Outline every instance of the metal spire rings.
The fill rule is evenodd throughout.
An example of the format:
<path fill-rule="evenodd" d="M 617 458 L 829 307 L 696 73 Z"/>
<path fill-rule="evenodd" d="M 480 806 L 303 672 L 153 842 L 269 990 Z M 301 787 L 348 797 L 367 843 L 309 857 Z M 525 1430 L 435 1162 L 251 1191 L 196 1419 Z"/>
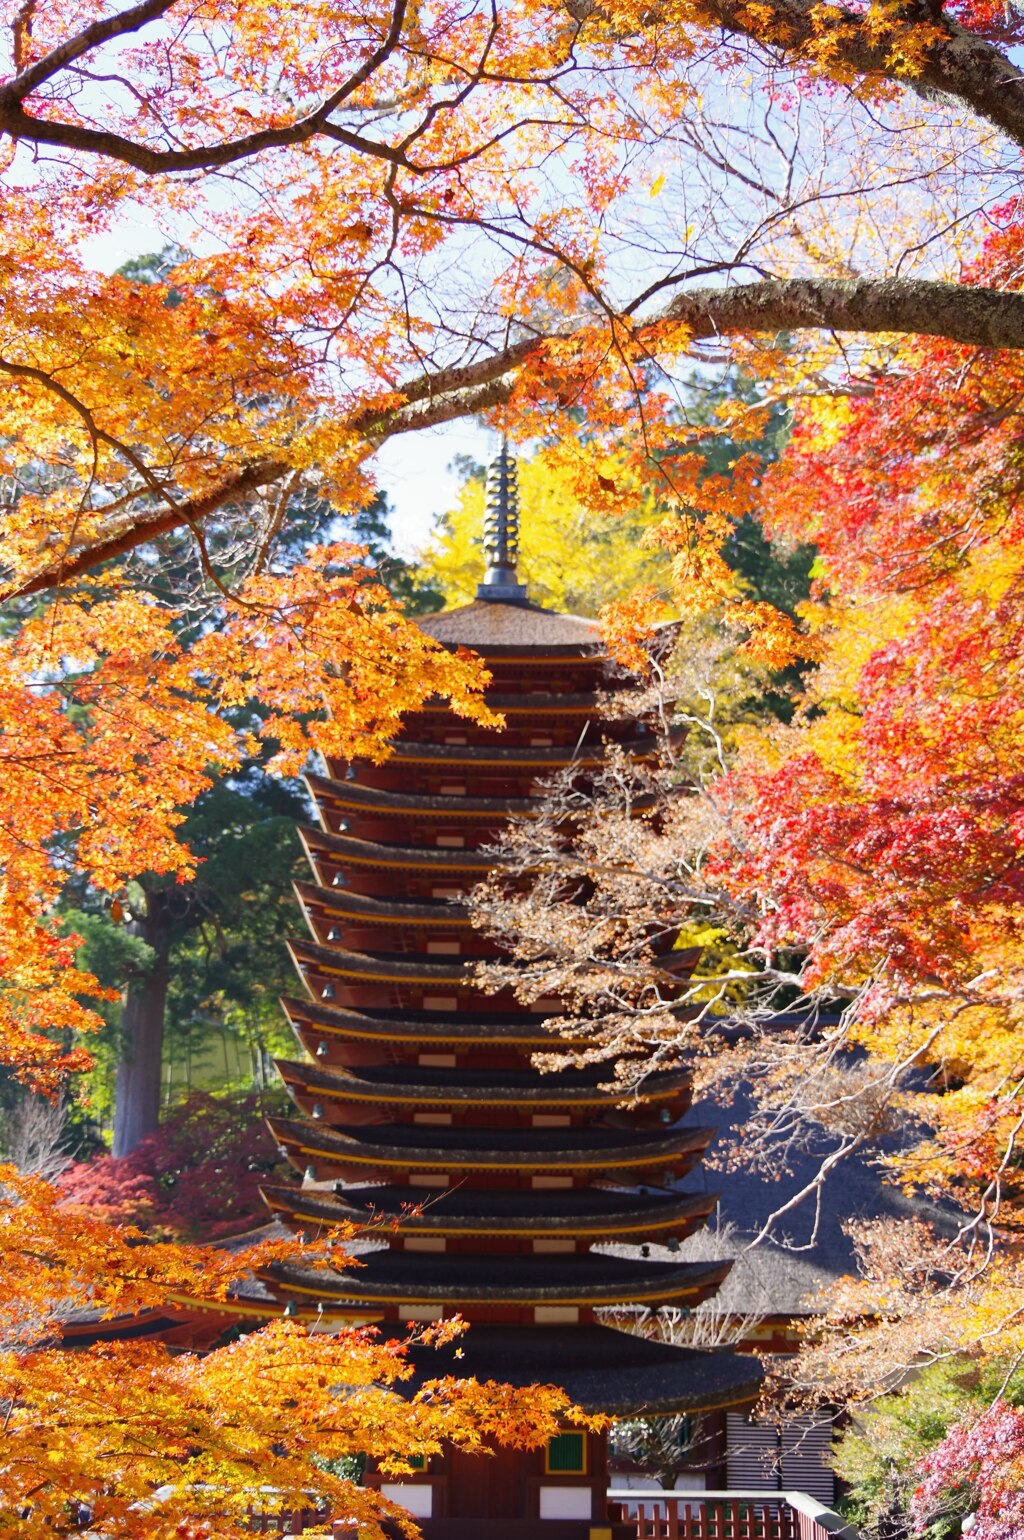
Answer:
<path fill-rule="evenodd" d="M 487 470 L 484 534 L 484 549 L 487 562 L 486 574 L 477 591 L 478 599 L 502 602 L 523 603 L 526 598 L 526 587 L 518 581 L 516 569 L 519 551 L 519 501 L 517 464 L 508 447 L 507 441 L 503 441 L 500 452 Z"/>

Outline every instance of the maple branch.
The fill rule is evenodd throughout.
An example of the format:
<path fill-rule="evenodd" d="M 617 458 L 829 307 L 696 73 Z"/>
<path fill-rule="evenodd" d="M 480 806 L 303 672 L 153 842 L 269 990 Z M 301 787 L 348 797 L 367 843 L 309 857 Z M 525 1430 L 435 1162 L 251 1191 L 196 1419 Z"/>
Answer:
<path fill-rule="evenodd" d="M 20 72 L 0 90 L 0 101 L 3 105 L 19 103 L 68 65 L 104 43 L 139 30 L 150 22 L 159 18 L 169 10 L 175 0 L 143 0 L 126 11 L 101 18 L 88 25 Z M 24 44 L 22 36 L 26 22 L 30 19 L 32 7 L 25 5 L 19 14 L 16 25 L 19 30 L 19 48 Z"/>
<path fill-rule="evenodd" d="M 656 330 L 669 324 L 685 327 L 693 341 L 742 334 L 819 329 L 851 333 L 924 335 L 981 348 L 1024 349 L 1024 294 L 928 280 L 884 278 L 844 280 L 818 279 L 767 280 L 725 288 L 697 288 L 680 293 L 655 315 L 633 322 L 637 338 L 650 336 L 657 351 Z M 553 332 L 525 337 L 470 364 L 457 365 L 423 374 L 395 390 L 403 399 L 392 406 L 368 406 L 352 414 L 346 425 L 373 449 L 391 437 L 456 420 L 504 403 L 515 388 L 520 370 L 548 343 L 563 340 L 572 333 Z M 7 597 L 38 593 L 77 576 L 172 529 L 195 525 L 237 497 L 277 480 L 290 470 L 285 462 L 270 459 L 249 464 L 200 496 L 129 523 L 117 533 L 36 574 Z M 6 371 L 28 375 L 82 413 L 77 399 L 69 403 L 66 389 L 39 370 L 4 363 Z M 93 425 L 107 443 L 116 443 Z"/>
<path fill-rule="evenodd" d="M 699 289 L 678 294 L 653 320 L 683 323 L 696 340 L 732 334 L 819 329 L 842 332 L 910 334 L 941 338 L 973 347 L 1024 349 L 1024 294 L 923 279 L 863 278 L 844 280 L 809 278 L 753 282 L 724 289 Z"/>
<path fill-rule="evenodd" d="M 182 150 L 158 150 L 113 132 L 38 118 L 24 111 L 23 100 L 62 69 L 110 39 L 137 30 L 167 12 L 175 0 L 142 0 L 142 4 L 86 27 L 0 88 L 0 129 L 13 139 L 89 152 L 124 162 L 149 175 L 212 169 L 253 157 L 266 149 L 304 143 L 320 133 L 330 130 L 330 136 L 365 154 L 405 165 L 405 155 L 389 146 L 328 123 L 329 117 L 386 61 L 398 43 L 406 17 L 408 0 L 395 0 L 387 35 L 354 72 L 313 111 L 292 123 L 268 128 L 211 145 Z"/>
<path fill-rule="evenodd" d="M 268 460 L 245 467 L 235 475 L 199 496 L 132 523 L 109 538 L 88 546 L 79 553 L 43 570 L 8 592 L 6 598 L 21 597 L 44 591 L 81 576 L 107 561 L 123 555 L 150 540 L 183 526 L 195 527 L 232 500 L 280 478 L 289 469 L 284 463 Z"/>
<path fill-rule="evenodd" d="M 775 44 L 806 59 L 824 58 L 836 75 L 845 72 L 885 79 L 920 92 L 921 88 L 954 96 L 1017 143 L 1024 145 L 1024 78 L 1018 65 L 982 37 L 963 28 L 941 9 L 941 4 L 911 3 L 898 13 L 908 37 L 913 41 L 914 74 L 900 58 L 896 30 L 879 30 L 862 12 L 844 7 L 822 7 L 813 0 L 770 0 L 769 6 L 749 6 L 746 0 L 710 0 L 707 17 L 712 24 L 762 43 Z M 926 30 L 932 34 L 926 44 L 919 41 Z"/>
<path fill-rule="evenodd" d="M 700 20 L 706 27 L 749 39 L 821 67 L 838 79 L 850 74 L 890 81 L 918 92 L 931 92 L 954 97 L 1017 143 L 1024 146 L 1024 75 L 1017 64 L 983 35 L 963 28 L 942 9 L 942 0 L 911 0 L 891 9 L 892 26 L 879 28 L 876 15 L 841 6 L 820 6 L 816 0 L 772 0 L 754 5 L 747 0 L 706 0 Z M 564 0 L 566 10 L 582 30 L 593 16 L 615 28 L 620 23 L 617 14 L 606 12 L 598 0 Z M 648 12 L 649 24 L 662 25 L 672 22 L 656 10 Z M 909 44 L 904 50 L 899 47 L 901 30 Z"/>

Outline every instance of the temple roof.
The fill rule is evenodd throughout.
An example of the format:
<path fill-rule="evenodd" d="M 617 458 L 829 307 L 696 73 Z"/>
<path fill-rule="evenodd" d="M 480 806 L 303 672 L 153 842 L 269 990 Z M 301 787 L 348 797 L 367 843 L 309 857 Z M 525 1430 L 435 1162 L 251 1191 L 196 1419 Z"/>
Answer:
<path fill-rule="evenodd" d="M 396 983 L 423 982 L 432 986 L 441 985 L 476 987 L 478 958 L 470 956 L 439 961 L 438 954 L 354 951 L 335 944 L 325 946 L 310 942 L 288 941 L 287 946 L 298 968 L 307 963 L 317 972 Z M 671 978 L 685 978 L 696 965 L 703 951 L 702 947 L 667 950 L 651 960 Z"/>
<path fill-rule="evenodd" d="M 461 985 L 473 986 L 475 979 L 473 970 L 475 959 L 448 959 L 441 961 L 433 954 L 370 952 L 353 951 L 334 945 L 324 946 L 309 942 L 288 941 L 287 945 L 297 966 L 311 965 L 315 971 L 387 982 L 423 982 L 432 986 L 444 984 L 457 987 Z"/>
<path fill-rule="evenodd" d="M 487 872 L 500 863 L 500 858 L 483 850 L 456 848 L 403 846 L 359 839 L 311 827 L 300 827 L 298 831 L 300 839 L 312 858 L 319 852 L 352 866 L 420 867 L 424 866 L 455 870 L 471 870 L 478 873 Z"/>
<path fill-rule="evenodd" d="M 544 1016 L 539 1013 L 533 1016 L 519 1012 L 481 1012 L 477 1015 L 408 1009 L 364 1008 L 357 1010 L 291 996 L 282 998 L 282 1005 L 293 1024 L 310 1023 L 314 1030 L 325 1035 L 406 1046 L 426 1042 L 433 1047 L 451 1043 L 466 1045 L 511 1043 L 534 1052 L 551 1046 L 552 1034 L 544 1029 Z"/>
<path fill-rule="evenodd" d="M 303 1122 L 275 1117 L 267 1120 L 272 1134 L 291 1159 L 301 1166 L 307 1156 L 333 1167 L 437 1171 L 449 1170 L 528 1174 L 565 1172 L 607 1174 L 614 1170 L 648 1170 L 660 1164 L 689 1166 L 705 1151 L 714 1134 L 713 1128 L 625 1129 L 596 1126 L 564 1128 L 504 1127 L 481 1129 L 447 1125 L 373 1124 L 334 1129 L 319 1122 Z"/>
<path fill-rule="evenodd" d="M 470 928 L 472 924 L 468 905 L 447 899 L 420 899 L 410 902 L 397 897 L 382 898 L 358 894 L 346 889 L 295 881 L 293 888 L 302 905 L 323 909 L 330 918 L 357 920 L 362 922 L 407 925 L 436 925 L 448 928 Z"/>
<path fill-rule="evenodd" d="M 758 1361 L 749 1355 L 689 1350 L 597 1326 L 515 1328 L 479 1324 L 445 1347 L 413 1347 L 410 1355 L 414 1370 L 411 1389 L 445 1375 L 495 1381 L 519 1387 L 553 1383 L 563 1388 L 573 1402 L 585 1410 L 619 1416 L 654 1415 L 733 1406 L 749 1406 L 759 1393 L 762 1375 Z"/>
<path fill-rule="evenodd" d="M 604 761 L 607 744 L 594 732 L 579 735 L 575 743 L 560 745 L 525 745 L 509 746 L 486 743 L 455 745 L 444 743 L 426 743 L 400 739 L 394 742 L 388 762 L 438 763 L 446 767 L 461 765 L 511 767 L 520 766 L 539 770 L 571 764 L 594 765 Z M 628 740 L 616 740 L 616 747 L 637 758 L 648 757 L 658 751 L 658 741 L 653 734 L 642 731 Z M 687 732 L 687 724 L 675 724 L 668 733 L 672 741 L 684 738 Z"/>
<path fill-rule="evenodd" d="M 613 1106 L 631 1100 L 620 1091 L 601 1089 L 608 1072 L 602 1067 L 544 1075 L 534 1070 L 482 1070 L 401 1064 L 333 1068 L 327 1069 L 301 1061 L 275 1059 L 275 1065 L 287 1085 L 337 1099 L 384 1103 L 393 1100 L 430 1106 L 511 1104 Z M 644 1101 L 681 1097 L 689 1090 L 690 1077 L 683 1071 L 651 1076 L 644 1082 Z"/>
<path fill-rule="evenodd" d="M 303 778 L 315 800 L 323 800 L 340 807 L 349 807 L 362 811 L 370 810 L 383 815 L 394 814 L 405 816 L 411 813 L 428 812 L 432 815 L 462 819 L 481 815 L 502 821 L 513 813 L 523 816 L 537 816 L 537 799 L 517 798 L 456 796 L 441 794 L 414 794 L 391 791 L 350 781 L 334 780 L 310 773 Z"/>
<path fill-rule="evenodd" d="M 382 1249 L 358 1254 L 358 1267 L 327 1271 L 288 1264 L 271 1264 L 263 1275 L 286 1290 L 326 1299 L 344 1299 L 359 1303 L 423 1303 L 458 1309 L 473 1303 L 576 1304 L 610 1305 L 623 1302 L 698 1300 L 726 1278 L 731 1260 L 694 1263 L 675 1261 L 653 1263 L 644 1257 L 624 1257 L 588 1252 L 566 1255 L 443 1253 L 408 1252 Z"/>
<path fill-rule="evenodd" d="M 396 1225 L 400 1232 L 429 1235 L 572 1235 L 598 1240 L 608 1237 L 643 1237 L 665 1231 L 682 1233 L 713 1211 L 718 1196 L 714 1193 L 683 1195 L 672 1191 L 592 1187 L 567 1189 L 479 1188 L 459 1186 L 425 1194 L 423 1188 L 385 1185 L 343 1187 L 334 1195 L 315 1188 L 275 1185 L 262 1189 L 270 1208 L 304 1225 Z"/>
<path fill-rule="evenodd" d="M 597 621 L 583 617 L 552 612 L 532 603 L 506 603 L 493 600 L 479 600 L 459 608 L 419 619 L 418 624 L 425 633 L 448 646 L 467 646 L 488 654 L 499 653 L 516 654 L 526 650 L 559 654 L 589 654 L 600 658 L 605 652 Z"/>

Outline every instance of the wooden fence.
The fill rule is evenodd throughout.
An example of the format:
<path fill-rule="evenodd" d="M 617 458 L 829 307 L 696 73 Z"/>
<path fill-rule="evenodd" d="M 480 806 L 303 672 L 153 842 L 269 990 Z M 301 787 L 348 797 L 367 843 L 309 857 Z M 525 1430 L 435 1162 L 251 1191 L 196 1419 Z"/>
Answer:
<path fill-rule="evenodd" d="M 636 1540 L 861 1540 L 856 1530 L 824 1506 L 802 1493 L 638 1491 L 620 1490 L 609 1491 L 609 1516 L 613 1522 L 635 1524 Z M 262 1511 L 252 1508 L 248 1517 L 253 1534 L 301 1535 L 305 1529 L 327 1523 L 329 1512 L 315 1509 Z M 354 1526 L 335 1521 L 334 1529 L 340 1540 L 354 1540 Z"/>
<path fill-rule="evenodd" d="M 272 1512 L 249 1508 L 249 1528 L 252 1533 L 275 1535 L 300 1535 L 308 1528 L 327 1524 L 330 1519 L 330 1510 L 309 1508 L 297 1509 L 282 1509 Z"/>
<path fill-rule="evenodd" d="M 860 1540 L 856 1530 L 829 1509 L 802 1493 L 642 1491 L 613 1490 L 609 1493 L 611 1518 L 618 1523 L 630 1522 L 636 1525 L 636 1540 Z"/>

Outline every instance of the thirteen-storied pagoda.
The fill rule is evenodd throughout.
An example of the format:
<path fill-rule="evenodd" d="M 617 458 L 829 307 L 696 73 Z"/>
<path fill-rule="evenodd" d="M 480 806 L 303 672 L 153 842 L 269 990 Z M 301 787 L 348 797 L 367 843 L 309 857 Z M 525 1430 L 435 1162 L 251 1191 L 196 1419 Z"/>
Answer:
<path fill-rule="evenodd" d="M 459 1313 L 471 1323 L 456 1360 L 424 1355 L 423 1376 L 452 1372 L 519 1384 L 558 1383 L 584 1408 L 621 1416 L 749 1405 L 759 1384 L 756 1360 L 669 1347 L 594 1324 L 596 1310 L 631 1303 L 694 1306 L 716 1290 L 729 1264 L 680 1261 L 670 1253 L 710 1215 L 714 1196 L 677 1193 L 673 1184 L 700 1161 L 713 1131 L 678 1123 L 689 1104 L 689 1079 L 680 1071 L 648 1077 L 640 1100 L 626 1104 L 602 1085 L 601 1069 L 538 1073 L 531 1056 L 552 1046 L 544 1019 L 560 1012 L 557 998 L 525 1006 L 509 990 L 486 996 L 474 980 L 475 963 L 496 953 L 493 943 L 471 924 L 465 895 L 495 860 L 488 851 L 506 820 L 535 810 L 539 777 L 570 764 L 585 778 L 614 739 L 639 756 L 651 751 L 652 738 L 640 723 L 600 717 L 599 692 L 615 688 L 594 622 L 533 606 L 516 576 L 517 508 L 515 463 L 504 450 L 489 473 L 486 547 L 490 565 L 474 604 L 425 620 L 424 628 L 446 646 L 468 646 L 484 657 L 494 679 L 487 699 L 507 720 L 503 732 L 467 725 L 441 704 L 410 715 L 386 763 L 332 763 L 310 783 L 322 826 L 303 835 L 315 880 L 297 891 L 312 937 L 291 949 L 306 992 L 284 1002 L 305 1057 L 279 1064 L 298 1115 L 272 1123 L 276 1139 L 304 1182 L 266 1190 L 272 1211 L 296 1230 L 349 1221 L 374 1237 L 358 1268 L 313 1274 L 283 1267 L 269 1280 L 276 1295 L 296 1312 L 401 1325 Z M 608 1537 L 605 1435 L 568 1431 L 539 1452 L 499 1451 L 491 1458 L 454 1453 L 387 1491 L 415 1513 L 428 1540 Z"/>

